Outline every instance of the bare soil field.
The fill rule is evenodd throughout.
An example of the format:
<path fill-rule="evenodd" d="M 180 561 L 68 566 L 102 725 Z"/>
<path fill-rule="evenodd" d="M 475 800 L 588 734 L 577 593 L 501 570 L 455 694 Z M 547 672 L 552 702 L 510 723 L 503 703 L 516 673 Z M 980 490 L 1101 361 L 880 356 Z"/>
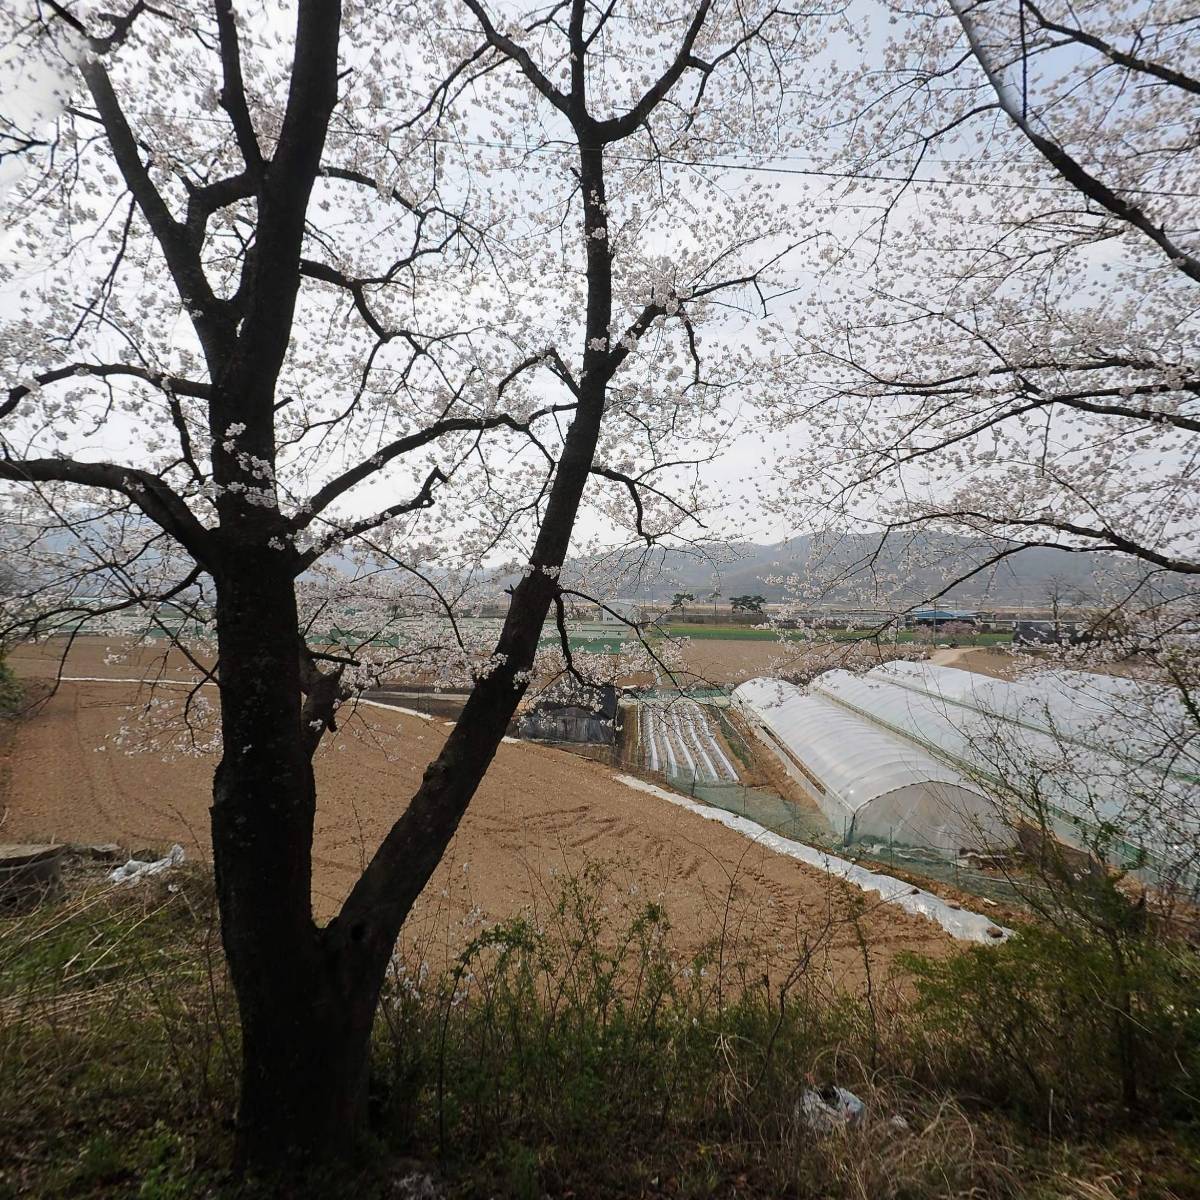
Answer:
<path fill-rule="evenodd" d="M 892 654 L 872 643 L 829 643 L 818 645 L 762 640 L 699 638 L 687 641 L 684 654 L 687 669 L 696 677 L 688 682 L 733 686 L 756 676 L 806 674 L 843 665 L 853 656 L 860 666 L 887 660 Z M 165 640 L 160 644 L 138 645 L 94 637 L 80 637 L 70 644 L 59 638 L 36 645 L 17 646 L 8 657 L 9 665 L 19 674 L 53 677 L 60 670 L 66 677 L 170 678 L 193 679 L 197 671 L 180 650 L 171 648 Z M 634 685 L 652 683 L 650 676 L 624 681 Z M 983 650 L 969 653 L 987 656 L 992 652 Z M 1002 662 L 1005 656 L 994 654 L 995 661 Z"/>
<path fill-rule="evenodd" d="M 685 653 L 687 667 L 700 679 L 716 685 L 735 686 L 749 679 L 762 676 L 810 676 L 824 670 L 846 665 L 853 659 L 860 667 L 886 661 L 895 655 L 873 643 L 827 643 L 819 645 L 771 640 L 725 640 L 717 638 L 697 638 L 688 643 Z"/>
<path fill-rule="evenodd" d="M 1009 651 L 991 648 L 954 648 L 935 650 L 930 656 L 929 662 L 999 679 L 1011 680 L 1016 678 L 1024 666 L 1028 664 L 1028 659 L 1022 660 Z"/>
<path fill-rule="evenodd" d="M 1065 664 L 1051 650 L 1024 649 L 1018 654 L 995 648 L 962 649 L 934 652 L 930 660 L 970 672 L 1005 680 L 1019 679 L 1026 672 L 1039 669 L 1054 669 Z M 1115 662 L 1069 662 L 1065 665 L 1073 669 L 1107 675 L 1157 679 L 1167 682 L 1153 667 L 1149 661 L 1137 657 Z"/>
<path fill-rule="evenodd" d="M 878 983 L 900 951 L 947 952 L 954 943 L 939 929 L 713 823 L 617 782 L 608 768 L 553 749 L 506 742 L 501 749 L 444 860 L 405 927 L 405 940 L 436 964 L 452 956 L 488 922 L 526 911 L 549 915 L 563 879 L 595 863 L 607 864 L 606 896 L 613 910 L 659 900 L 671 915 L 673 944 L 691 954 L 724 931 L 727 955 L 754 961 L 757 977 L 794 960 L 806 941 L 819 946 L 812 969 L 821 980 L 853 986 L 865 980 L 864 943 Z M 52 697 L 18 722 L 9 741 L 6 794 L 0 800 L 3 840 L 115 841 L 128 848 L 161 851 L 178 840 L 192 857 L 207 858 L 210 790 L 215 753 L 207 743 L 214 714 L 195 709 L 193 733 L 179 737 L 185 687 L 63 682 Z M 447 731 L 443 722 L 361 705 L 315 759 L 319 798 L 314 855 L 314 906 L 320 919 L 332 915 L 370 853 L 404 806 Z M 106 662 L 104 646 L 78 643 L 63 675 L 139 677 L 163 657 L 142 651 L 125 663 Z M 9 661 L 26 679 L 54 677 L 54 666 L 41 647 L 14 652 Z M 170 659 L 164 669 L 178 680 L 188 676 L 186 663 Z M 216 695 L 209 687 L 198 694 L 209 705 Z"/>
<path fill-rule="evenodd" d="M 183 653 L 166 641 L 144 645 L 96 637 L 80 637 L 70 641 L 64 637 L 55 637 L 43 643 L 18 645 L 7 654 L 6 663 L 21 677 L 53 679 L 60 674 L 66 677 L 88 677 L 154 679 L 160 678 L 194 680 L 198 677 L 196 668 Z M 202 663 L 207 669 L 212 664 L 202 659 Z"/>

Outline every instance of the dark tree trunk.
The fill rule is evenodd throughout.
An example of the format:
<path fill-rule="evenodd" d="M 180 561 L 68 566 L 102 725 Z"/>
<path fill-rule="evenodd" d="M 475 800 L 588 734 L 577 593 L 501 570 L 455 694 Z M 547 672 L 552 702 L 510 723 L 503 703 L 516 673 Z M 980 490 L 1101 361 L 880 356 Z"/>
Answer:
<path fill-rule="evenodd" d="M 259 1172 L 287 1169 L 304 1160 L 326 1160 L 348 1152 L 360 1130 L 365 1109 L 367 1053 L 378 988 L 366 988 L 352 945 L 339 946 L 314 925 L 311 909 L 311 843 L 315 805 L 313 774 L 302 731 L 296 609 L 290 565 L 249 549 L 229 549 L 216 585 L 224 755 L 215 776 L 212 835 L 224 944 L 241 1017 L 243 1051 L 236 1159 L 240 1166 Z"/>
<path fill-rule="evenodd" d="M 477 682 L 456 726 L 334 921 L 318 930 L 311 911 L 311 848 L 316 796 L 309 752 L 317 741 L 305 727 L 292 556 L 272 549 L 278 517 L 224 500 L 216 581 L 224 756 L 215 777 L 212 834 L 224 944 L 242 1021 L 243 1057 L 236 1162 L 248 1174 L 272 1174 L 347 1156 L 364 1130 L 371 1027 L 387 965 L 404 919 L 432 874 L 490 763 L 527 685 L 543 625 L 553 600 L 598 442 L 611 366 L 607 350 L 612 305 L 610 251 L 605 237 L 589 237 L 586 345 L 574 419 L 568 431 L 527 574 L 516 587 L 496 648 L 499 667 Z M 603 150 L 595 145 L 580 149 L 586 223 L 593 230 L 605 224 Z M 215 440 L 237 411 L 269 412 L 269 406 L 227 404 L 213 421 Z M 269 417 L 261 430 L 245 422 L 266 458 L 271 433 Z"/>
<path fill-rule="evenodd" d="M 325 963 L 327 970 L 292 974 L 273 987 L 239 991 L 243 1039 L 242 1075 L 234 1165 L 251 1175 L 287 1175 L 305 1167 L 349 1157 L 360 1141 L 366 1122 L 370 1038 L 377 995 L 368 998 L 358 989 L 345 989 L 334 964 Z"/>
<path fill-rule="evenodd" d="M 536 572 L 520 586 L 501 639 L 514 658 L 478 684 L 446 746 L 431 766 L 403 818 L 408 834 L 385 863 L 377 860 L 365 878 L 380 878 L 388 901 L 351 905 L 323 931 L 312 921 L 310 855 L 316 792 L 302 724 L 294 587 L 286 563 L 272 571 L 266 554 L 230 551 L 216 586 L 224 755 L 213 784 L 212 835 L 224 944 L 242 1021 L 242 1073 L 235 1162 L 247 1174 L 276 1174 L 348 1156 L 364 1132 L 371 1032 L 382 982 L 401 924 L 432 872 L 485 772 L 525 687 L 518 677 L 521 662 L 531 661 L 554 588 L 551 577 Z"/>

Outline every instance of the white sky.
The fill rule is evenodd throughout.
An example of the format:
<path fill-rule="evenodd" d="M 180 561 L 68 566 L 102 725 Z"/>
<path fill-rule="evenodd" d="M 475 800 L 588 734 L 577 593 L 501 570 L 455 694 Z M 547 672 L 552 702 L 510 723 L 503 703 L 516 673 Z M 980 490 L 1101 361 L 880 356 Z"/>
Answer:
<path fill-rule="evenodd" d="M 713 529 L 715 535 L 760 542 L 779 540 L 792 533 L 756 503 L 756 487 L 761 485 L 767 470 L 762 460 L 776 458 L 786 449 L 786 437 L 747 427 L 716 463 L 705 468 L 713 490 L 727 494 L 731 507 L 722 525 Z M 845 244 L 873 218 L 881 199 L 895 187 L 886 182 L 844 196 L 845 182 L 813 173 L 820 165 L 810 159 L 794 156 L 777 159 L 755 173 L 783 183 L 785 200 L 804 200 L 816 210 L 829 201 L 836 205 L 834 213 L 826 219 L 825 233 Z M 0 52 L 0 114 L 25 128 L 34 123 L 47 128 L 47 119 L 61 108 L 61 77 L 48 60 L 15 59 L 12 48 Z M 929 182 L 912 188 L 899 208 L 896 219 L 930 204 L 955 205 L 958 189 L 939 181 L 964 170 L 963 160 L 929 159 L 920 173 Z M 853 285 L 856 279 L 845 270 L 831 278 L 827 267 L 816 264 L 809 250 L 802 248 L 793 257 L 792 279 L 798 302 L 821 293 L 833 284 Z M 99 438 L 89 441 L 89 452 L 120 455 L 131 432 L 120 417 Z M 13 294 L 0 292 L 0 321 L 19 315 Z M 17 168 L 0 162 L 0 204 Z M 0 230 L 0 258 L 11 260 L 11 239 Z M 830 54 L 847 60 L 860 50 L 835 44 Z M 582 536 L 603 536 L 605 531 L 594 522 L 581 528 Z M 943 154 L 955 154 L 957 143 L 950 141 L 942 147 Z M 751 178 L 752 172 L 738 170 L 731 173 Z M 364 492 L 364 506 L 369 506 L 371 492 Z M 882 28 L 873 42 L 884 38 Z M 528 170 L 536 171 L 536 158 Z M 868 44 L 867 53 L 878 48 Z"/>

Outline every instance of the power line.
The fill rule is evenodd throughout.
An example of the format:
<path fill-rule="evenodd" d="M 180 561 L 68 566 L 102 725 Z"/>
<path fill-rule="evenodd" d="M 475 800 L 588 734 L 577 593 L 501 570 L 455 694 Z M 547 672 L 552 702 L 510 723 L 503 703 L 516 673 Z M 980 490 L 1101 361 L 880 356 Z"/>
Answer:
<path fill-rule="evenodd" d="M 996 188 L 1023 191 L 1040 191 L 1063 195 L 1076 195 L 1075 190 L 1048 185 L 994 180 L 979 181 L 894 175 L 872 174 L 856 171 L 836 171 L 818 168 L 787 167 L 771 164 L 682 159 L 665 156 L 649 157 L 618 153 L 608 155 L 611 159 L 651 165 L 661 163 L 696 169 L 736 170 L 745 172 L 879 182 L 900 183 L 910 185 L 976 188 Z M 560 147 L 549 144 L 522 147 L 500 142 L 466 139 L 437 138 L 432 140 L 439 144 L 493 149 L 521 153 L 569 152 L 572 147 L 565 144 Z M 1177 198 L 1200 199 L 1200 193 L 1143 188 L 1122 188 L 1128 193 Z M 976 159 L 930 159 L 943 165 L 978 164 Z M 805 160 L 796 156 L 778 158 L 777 163 Z M 1025 165 L 1031 165 L 1030 160 L 1018 160 Z"/>
<path fill-rule="evenodd" d="M 1075 190 L 1044 184 L 989 180 L 952 179 L 869 173 L 862 171 L 838 171 L 816 167 L 804 168 L 783 166 L 774 164 L 801 161 L 816 161 L 807 156 L 783 156 L 771 163 L 749 163 L 696 159 L 682 159 L 665 156 L 648 157 L 615 152 L 608 155 L 609 159 L 647 165 L 663 164 L 698 170 L 715 170 L 880 183 L 897 183 L 909 186 L 1033 191 L 1065 196 L 1079 195 Z M 571 144 L 544 143 L 524 146 L 480 139 L 439 138 L 428 138 L 431 143 L 459 148 L 468 147 L 522 154 L 570 153 L 574 148 Z M 1146 196 L 1200 200 L 1200 193 L 1147 188 L 1120 188 L 1122 192 Z M 925 160 L 946 166 L 982 164 L 973 159 L 932 158 Z M 227 124 L 222 118 L 193 116 L 188 119 L 194 123 Z M 339 129 L 337 134 L 365 138 L 374 136 L 364 131 Z M 1036 165 L 1035 160 L 1015 160 L 1016 165 Z"/>

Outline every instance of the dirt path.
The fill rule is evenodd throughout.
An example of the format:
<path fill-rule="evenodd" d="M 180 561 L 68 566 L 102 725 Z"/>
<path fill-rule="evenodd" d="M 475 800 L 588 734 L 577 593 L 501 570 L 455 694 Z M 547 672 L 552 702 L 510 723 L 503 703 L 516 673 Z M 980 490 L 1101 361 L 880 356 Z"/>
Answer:
<path fill-rule="evenodd" d="M 926 920 L 900 912 L 722 827 L 616 782 L 607 768 L 555 750 L 524 744 L 504 744 L 447 854 L 405 928 L 405 937 L 433 961 L 444 961 L 478 932 L 479 920 L 494 920 L 532 909 L 549 913 L 564 877 L 595 863 L 608 863 L 606 897 L 614 908 L 661 900 L 672 918 L 674 943 L 689 954 L 725 929 L 728 952 L 765 965 L 792 960 L 806 939 L 822 942 L 815 968 L 823 979 L 853 984 L 864 979 L 863 955 L 853 921 L 859 919 L 874 969 L 884 976 L 898 951 L 946 952 L 953 943 Z M 101 840 L 160 850 L 179 840 L 193 857 L 209 854 L 208 810 L 214 753 L 204 745 L 212 717 L 198 712 L 194 737 L 179 739 L 184 689 L 105 683 L 65 683 L 39 711 L 19 724 L 11 741 L 3 839 Z M 364 706 L 344 722 L 343 733 L 317 754 L 318 804 L 314 856 L 314 905 L 322 919 L 334 913 L 362 866 L 410 796 L 447 731 L 442 722 Z M 10 660 L 26 675 L 45 670 L 34 655 Z"/>

